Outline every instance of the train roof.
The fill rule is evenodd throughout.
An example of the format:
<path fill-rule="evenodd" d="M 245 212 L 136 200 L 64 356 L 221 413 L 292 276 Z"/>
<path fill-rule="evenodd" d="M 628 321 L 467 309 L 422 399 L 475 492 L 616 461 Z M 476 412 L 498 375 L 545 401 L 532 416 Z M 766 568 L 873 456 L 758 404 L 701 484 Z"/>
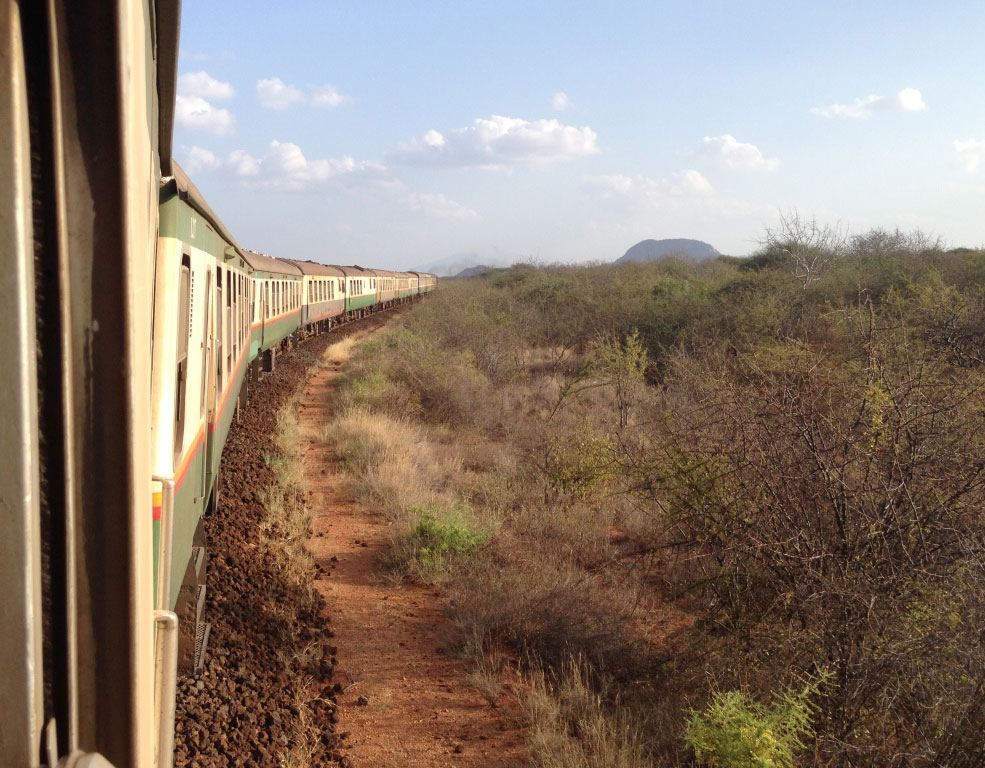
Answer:
<path fill-rule="evenodd" d="M 300 276 L 302 273 L 298 266 L 290 260 L 277 258 L 251 250 L 243 249 L 243 257 L 253 270 L 284 274 L 290 275 L 294 277 Z"/>
<path fill-rule="evenodd" d="M 302 274 L 307 275 L 330 276 L 341 276 L 345 274 L 340 267 L 316 262 L 309 260 L 305 260 L 283 259 L 298 267 Z"/>
<path fill-rule="evenodd" d="M 172 156 L 174 119 L 176 100 L 181 8 L 180 2 L 156 2 L 153 6 L 156 17 L 153 28 L 156 39 L 156 74 L 158 97 L 158 149 L 162 176 L 167 177 L 175 175 L 176 164 Z"/>
<path fill-rule="evenodd" d="M 341 270 L 346 276 L 375 276 L 374 271 L 357 265 L 345 266 L 340 265 L 336 267 Z"/>
<path fill-rule="evenodd" d="M 224 241 L 235 248 L 239 255 L 246 259 L 250 252 L 240 247 L 236 240 L 208 204 L 204 197 L 177 162 L 172 160 L 171 163 L 173 175 L 161 179 L 162 192 L 167 191 L 177 195 L 181 199 L 186 201 L 203 216 L 204 216 Z"/>
<path fill-rule="evenodd" d="M 399 273 L 390 270 L 380 269 L 374 269 L 370 271 L 372 271 L 376 276 L 381 277 L 393 277 L 399 274 Z"/>

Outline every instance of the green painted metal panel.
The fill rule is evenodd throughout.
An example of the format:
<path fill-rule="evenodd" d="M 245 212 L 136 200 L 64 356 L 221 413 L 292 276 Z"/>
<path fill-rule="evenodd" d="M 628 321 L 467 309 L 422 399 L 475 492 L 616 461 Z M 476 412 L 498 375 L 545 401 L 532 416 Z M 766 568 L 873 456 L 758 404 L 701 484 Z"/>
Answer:
<path fill-rule="evenodd" d="M 358 309 L 374 305 L 376 302 L 376 296 L 374 295 L 351 298 L 347 298 L 346 303 L 346 311 Z"/>

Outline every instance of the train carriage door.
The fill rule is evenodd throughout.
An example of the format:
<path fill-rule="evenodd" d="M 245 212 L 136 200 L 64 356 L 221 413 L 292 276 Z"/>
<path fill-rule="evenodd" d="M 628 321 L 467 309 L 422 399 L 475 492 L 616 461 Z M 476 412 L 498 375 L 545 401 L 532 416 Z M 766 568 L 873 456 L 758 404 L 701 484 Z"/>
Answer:
<path fill-rule="evenodd" d="M 215 381 L 213 348 L 214 328 L 212 308 L 212 295 L 213 289 L 211 269 L 207 269 L 205 283 L 204 313 L 203 317 L 204 329 L 202 347 L 203 356 L 202 375 L 202 409 L 205 422 L 204 426 L 207 438 L 208 430 L 208 425 L 212 420 L 215 402 Z M 205 496 L 207 492 L 207 462 L 204 458 L 206 453 L 203 449 L 203 457 L 201 473 L 201 496 Z"/>
<path fill-rule="evenodd" d="M 226 295 L 223 343 L 226 355 L 224 380 L 228 381 L 232 374 L 233 352 L 235 344 L 235 316 L 233 310 L 233 302 L 235 290 L 235 275 L 227 267 L 226 272 Z"/>
<path fill-rule="evenodd" d="M 261 321 L 260 348 L 262 349 L 264 345 L 266 332 L 266 322 L 269 316 L 270 296 L 270 283 L 265 279 L 261 287 Z"/>
<path fill-rule="evenodd" d="M 217 394 L 221 396 L 224 386 L 224 321 L 225 307 L 223 301 L 223 271 L 221 267 L 217 267 L 216 272 L 215 320 L 216 324 L 215 344 L 216 352 Z"/>

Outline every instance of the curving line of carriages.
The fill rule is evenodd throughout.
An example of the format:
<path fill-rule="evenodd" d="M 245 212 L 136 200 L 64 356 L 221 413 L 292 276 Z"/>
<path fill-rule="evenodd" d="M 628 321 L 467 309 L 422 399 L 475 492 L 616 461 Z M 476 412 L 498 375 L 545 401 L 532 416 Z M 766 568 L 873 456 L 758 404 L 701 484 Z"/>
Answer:
<path fill-rule="evenodd" d="M 434 275 L 276 259 L 241 248 L 172 157 L 181 3 L 177 0 L 51 0 L 39 4 L 0 0 L 0 236 L 6 247 L 0 278 L 0 392 L 0 502 L 5 530 L 0 545 L 0 763 L 16 767 L 102 765 L 167 768 L 172 764 L 175 673 L 178 657 L 190 671 L 200 666 L 209 630 L 201 615 L 206 561 L 200 518 L 217 496 L 220 460 L 229 427 L 253 377 L 274 366 L 277 351 L 295 339 L 418 297 L 436 287 Z"/>
<path fill-rule="evenodd" d="M 154 508 L 154 563 L 156 608 L 179 616 L 178 665 L 185 673 L 196 673 L 202 666 L 210 628 L 204 616 L 206 556 L 202 516 L 218 500 L 221 453 L 235 413 L 246 401 L 249 383 L 263 372 L 274 370 L 277 351 L 308 335 L 325 332 L 338 325 L 418 298 L 436 287 L 435 275 L 280 259 L 240 247 L 177 163 L 172 177 L 162 180 L 154 301 L 151 428 Z"/>

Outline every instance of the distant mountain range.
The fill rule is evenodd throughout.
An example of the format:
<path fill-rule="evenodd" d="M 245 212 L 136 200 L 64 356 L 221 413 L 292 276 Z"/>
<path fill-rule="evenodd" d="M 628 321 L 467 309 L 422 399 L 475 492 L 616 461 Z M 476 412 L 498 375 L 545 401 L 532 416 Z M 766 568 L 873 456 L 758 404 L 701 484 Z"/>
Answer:
<path fill-rule="evenodd" d="M 707 243 L 699 240 L 680 238 L 659 240 L 649 239 L 639 242 L 627 250 L 625 254 L 613 263 L 621 263 L 650 261 L 672 256 L 680 256 L 698 261 L 703 261 L 721 255 L 714 247 Z"/>
<path fill-rule="evenodd" d="M 469 267 L 457 273 L 454 277 L 459 278 L 464 278 L 475 277 L 497 269 L 498 268 L 480 264 L 475 266 Z"/>
<path fill-rule="evenodd" d="M 482 265 L 489 265 L 493 267 L 510 267 L 514 262 L 522 260 L 520 256 L 495 252 L 480 254 L 476 251 L 470 253 L 460 253 L 413 267 L 414 271 L 430 272 L 440 277 L 457 276 L 463 270 Z"/>
<path fill-rule="evenodd" d="M 493 269 L 508 267 L 524 259 L 519 255 L 494 251 L 490 253 L 473 252 L 461 253 L 416 266 L 415 271 L 431 272 L 441 277 L 471 277 Z M 638 262 L 656 260 L 672 256 L 677 256 L 702 261 L 722 255 L 713 246 L 700 240 L 679 238 L 657 240 L 651 239 L 644 240 L 629 248 L 623 256 L 613 263 Z"/>

